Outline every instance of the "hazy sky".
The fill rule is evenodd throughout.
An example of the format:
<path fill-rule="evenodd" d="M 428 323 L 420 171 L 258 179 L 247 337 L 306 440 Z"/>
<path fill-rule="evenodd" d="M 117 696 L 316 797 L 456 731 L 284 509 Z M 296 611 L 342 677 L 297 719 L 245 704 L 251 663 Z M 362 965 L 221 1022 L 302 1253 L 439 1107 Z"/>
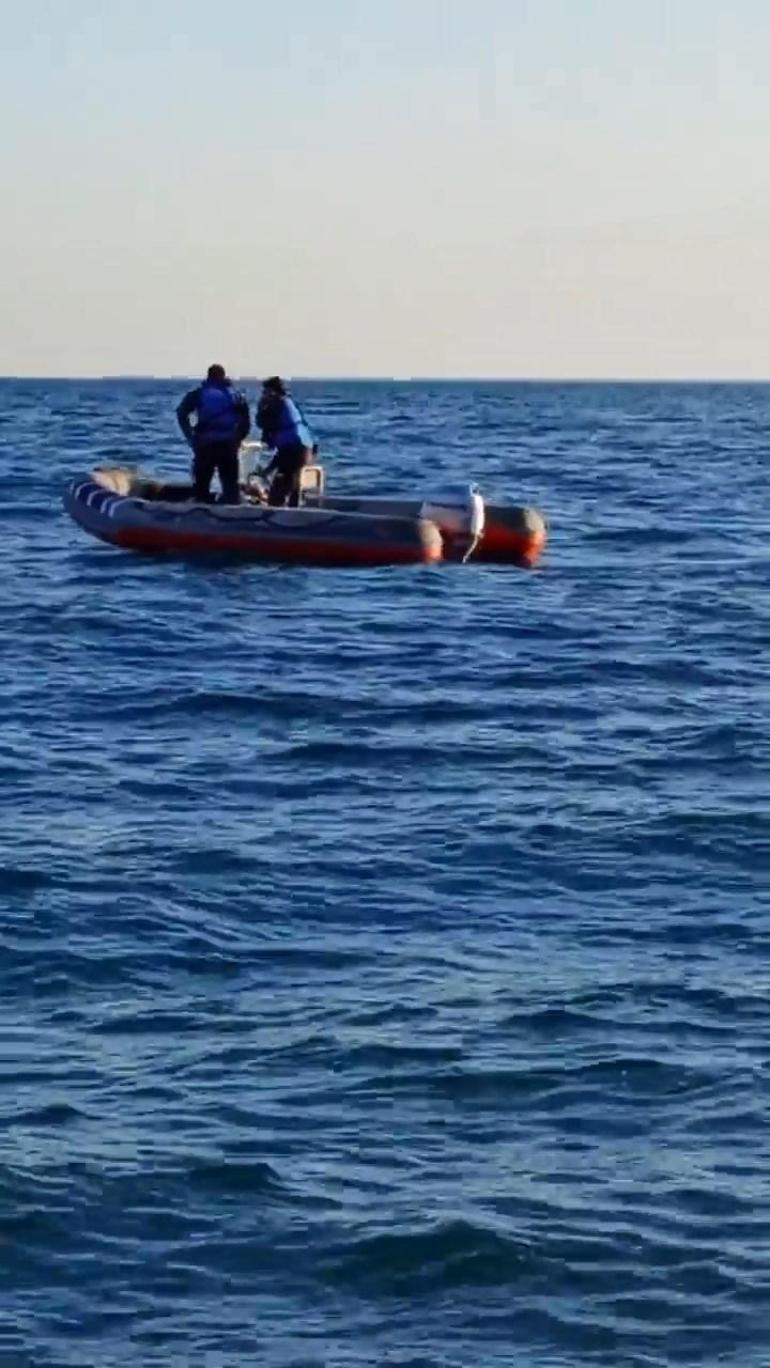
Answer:
<path fill-rule="evenodd" d="M 0 374 L 196 374 L 215 357 L 237 374 L 770 377 L 770 4 L 763 0 L 261 0 L 29 0 L 3 3 L 0 80 L 3 191 L 0 218 Z"/>

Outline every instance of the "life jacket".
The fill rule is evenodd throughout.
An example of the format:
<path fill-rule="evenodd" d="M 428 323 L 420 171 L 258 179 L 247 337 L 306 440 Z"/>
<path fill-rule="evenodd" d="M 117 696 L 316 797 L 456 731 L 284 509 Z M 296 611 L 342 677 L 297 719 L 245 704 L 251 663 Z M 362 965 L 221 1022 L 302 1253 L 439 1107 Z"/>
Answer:
<path fill-rule="evenodd" d="M 299 407 L 293 399 L 287 396 L 283 396 L 271 401 L 269 405 L 265 435 L 269 444 L 279 451 L 286 447 L 300 445 L 311 449 L 314 441 L 312 433 Z"/>
<path fill-rule="evenodd" d="M 238 430 L 238 407 L 237 398 L 231 387 L 206 382 L 200 388 L 197 409 L 196 439 L 204 443 L 235 440 Z"/>

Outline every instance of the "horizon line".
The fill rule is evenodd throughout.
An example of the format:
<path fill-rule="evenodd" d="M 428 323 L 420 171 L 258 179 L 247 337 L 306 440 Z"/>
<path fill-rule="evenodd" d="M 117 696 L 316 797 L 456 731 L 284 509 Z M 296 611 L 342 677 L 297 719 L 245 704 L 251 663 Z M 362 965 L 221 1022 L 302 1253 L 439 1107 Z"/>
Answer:
<path fill-rule="evenodd" d="M 433 375 L 389 376 L 384 374 L 351 376 L 331 374 L 286 375 L 289 383 L 368 384 L 502 384 L 535 385 L 761 385 L 770 384 L 770 377 L 685 376 L 573 376 Z M 85 382 L 104 383 L 119 381 L 184 383 L 201 379 L 199 375 L 183 372 L 163 374 L 135 372 L 116 372 L 112 373 L 52 374 L 1 374 L 0 382 L 61 383 Z M 262 383 L 262 376 L 243 374 L 230 377 L 240 382 Z"/>

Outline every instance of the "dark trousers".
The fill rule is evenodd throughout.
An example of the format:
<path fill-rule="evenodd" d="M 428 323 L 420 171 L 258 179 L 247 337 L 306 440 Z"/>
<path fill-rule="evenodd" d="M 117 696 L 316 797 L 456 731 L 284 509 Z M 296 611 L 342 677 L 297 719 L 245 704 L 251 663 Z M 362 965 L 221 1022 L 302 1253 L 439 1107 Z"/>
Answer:
<path fill-rule="evenodd" d="M 203 443 L 195 447 L 193 463 L 194 499 L 198 502 L 211 502 L 210 486 L 214 474 L 218 473 L 222 494 L 221 501 L 226 504 L 236 504 L 240 503 L 239 490 L 239 464 L 238 460 L 239 442 L 230 440 Z"/>
<path fill-rule="evenodd" d="M 282 449 L 277 460 L 276 470 L 271 483 L 267 502 L 272 506 L 284 506 L 297 507 L 299 503 L 301 471 L 312 457 L 312 452 L 302 444 Z"/>

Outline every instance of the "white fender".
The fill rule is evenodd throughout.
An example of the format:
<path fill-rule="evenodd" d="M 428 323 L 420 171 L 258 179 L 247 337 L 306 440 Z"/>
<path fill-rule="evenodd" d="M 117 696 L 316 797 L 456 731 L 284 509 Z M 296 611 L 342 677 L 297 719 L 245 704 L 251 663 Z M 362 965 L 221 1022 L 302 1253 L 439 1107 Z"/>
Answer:
<path fill-rule="evenodd" d="M 420 516 L 435 523 L 447 541 L 463 553 L 463 559 L 469 559 L 484 531 L 485 519 L 485 507 L 483 498 L 476 485 L 470 485 L 423 500 L 420 510 Z"/>

